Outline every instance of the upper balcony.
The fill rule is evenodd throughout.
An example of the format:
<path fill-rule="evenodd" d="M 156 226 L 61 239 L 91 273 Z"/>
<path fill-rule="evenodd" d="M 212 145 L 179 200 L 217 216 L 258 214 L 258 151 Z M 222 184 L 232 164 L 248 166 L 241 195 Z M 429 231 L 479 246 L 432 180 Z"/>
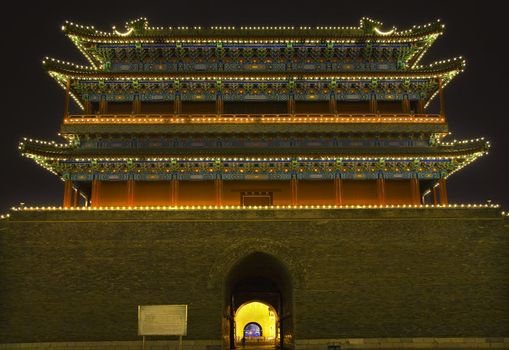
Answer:
<path fill-rule="evenodd" d="M 332 114 L 327 114 L 97 114 L 69 115 L 64 118 L 61 130 L 62 134 L 111 133 L 188 133 L 300 133 L 355 133 L 359 132 L 372 133 L 412 132 L 421 133 L 446 133 L 448 129 L 444 116 L 437 114 Z"/>

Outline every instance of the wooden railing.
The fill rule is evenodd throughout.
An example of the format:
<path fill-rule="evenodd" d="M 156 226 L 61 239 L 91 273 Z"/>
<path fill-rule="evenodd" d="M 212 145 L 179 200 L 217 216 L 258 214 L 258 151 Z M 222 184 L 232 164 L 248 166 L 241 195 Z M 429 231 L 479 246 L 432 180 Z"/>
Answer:
<path fill-rule="evenodd" d="M 402 123 L 429 123 L 440 124 L 445 123 L 445 118 L 437 114 L 419 114 L 415 115 L 405 114 L 293 114 L 223 114 L 219 115 L 213 114 L 188 114 L 184 115 L 168 114 L 91 114 L 87 115 L 70 115 L 64 118 L 64 124 L 241 124 L 262 123 L 269 124 L 292 123 Z"/>

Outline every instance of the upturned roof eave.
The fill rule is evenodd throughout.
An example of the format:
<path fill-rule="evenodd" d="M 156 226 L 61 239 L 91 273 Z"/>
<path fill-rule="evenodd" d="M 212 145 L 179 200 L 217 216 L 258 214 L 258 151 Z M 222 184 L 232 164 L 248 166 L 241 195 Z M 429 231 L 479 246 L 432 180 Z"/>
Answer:
<path fill-rule="evenodd" d="M 335 40 L 339 42 L 359 39 L 375 42 L 402 42 L 426 40 L 430 37 L 443 34 L 444 25 L 437 21 L 424 26 L 416 27 L 403 31 L 394 31 L 389 34 L 379 34 L 372 30 L 368 31 L 361 27 L 340 27 L 333 29 L 329 27 L 318 27 L 314 28 L 306 27 L 279 29 L 261 29 L 235 28 L 227 29 L 205 28 L 201 29 L 191 28 L 186 29 L 168 28 L 156 29 L 150 28 L 139 31 L 120 33 L 99 31 L 94 28 L 82 26 L 68 22 L 63 25 L 63 30 L 66 35 L 75 37 L 85 43 L 95 44 L 107 42 L 132 43 L 143 41 L 147 42 L 152 41 L 156 42 L 210 40 L 214 42 L 220 41 L 259 40 L 274 40 L 280 42 L 303 42 L 310 40 L 322 42 Z"/>
<path fill-rule="evenodd" d="M 462 71 L 465 66 L 465 62 L 462 58 L 458 58 L 447 61 L 436 62 L 426 66 L 417 66 L 410 69 L 394 71 L 356 72 L 251 72 L 221 73 L 223 72 L 144 72 L 140 74 L 139 72 L 109 72 L 89 67 L 75 65 L 68 63 L 54 61 L 45 61 L 44 65 L 49 73 L 54 73 L 61 74 L 73 79 L 79 78 L 83 79 L 87 78 L 92 79 L 132 79 L 141 80 L 148 79 L 167 80 L 201 78 L 213 80 L 222 79 L 226 79 L 230 80 L 246 78 L 279 79 L 292 80 L 299 79 L 328 78 L 339 79 L 343 78 L 348 79 L 395 78 L 422 77 L 431 77 L 435 78 L 453 73 Z"/>
<path fill-rule="evenodd" d="M 270 29 L 255 29 L 264 27 L 249 27 L 238 29 L 227 27 L 215 27 L 200 29 L 195 27 L 184 29 L 157 28 L 149 27 L 147 19 L 139 19 L 126 24 L 126 33 L 120 33 L 114 28 L 111 33 L 97 30 L 93 27 L 76 24 L 66 21 L 61 28 L 92 65 L 98 67 L 105 62 L 102 58 L 94 54 L 94 50 L 88 48 L 103 43 L 175 42 L 191 42 L 199 40 L 215 42 L 232 41 L 278 41 L 283 43 L 312 41 L 317 42 L 349 42 L 357 40 L 375 42 L 410 42 L 423 41 L 428 43 L 418 50 L 408 59 L 412 66 L 417 64 L 429 47 L 444 30 L 444 25 L 438 20 L 422 26 L 415 26 L 408 30 L 396 31 L 394 27 L 390 32 L 380 32 L 381 23 L 368 18 L 362 18 L 358 27 L 318 27 L 314 28 L 308 27 L 274 27 Z M 137 28 L 133 23 L 140 20 L 145 23 Z"/>
<path fill-rule="evenodd" d="M 210 149 L 128 149 L 81 149 L 77 147 L 60 147 L 53 145 L 41 145 L 26 141 L 19 146 L 22 153 L 40 157 L 55 159 L 84 158 L 97 158 L 101 159 L 114 158 L 150 158 L 154 157 L 173 158 L 200 157 L 224 158 L 248 156 L 253 157 L 318 157 L 343 158 L 347 157 L 356 158 L 416 158 L 420 159 L 431 158 L 441 158 L 445 159 L 480 155 L 486 153 L 490 147 L 489 142 L 483 139 L 472 141 L 466 144 L 440 145 L 428 147 L 419 147 L 402 149 L 397 147 L 343 148 L 339 150 L 335 148 L 285 148 L 281 149 L 271 148 L 258 149 L 254 148 Z"/>

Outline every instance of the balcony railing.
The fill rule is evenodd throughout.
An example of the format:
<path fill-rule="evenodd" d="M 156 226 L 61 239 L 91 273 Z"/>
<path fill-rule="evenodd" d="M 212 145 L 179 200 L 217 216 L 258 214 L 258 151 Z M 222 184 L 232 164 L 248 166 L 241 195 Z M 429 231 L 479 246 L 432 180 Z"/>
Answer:
<path fill-rule="evenodd" d="M 294 114 L 223 114 L 219 115 L 213 114 L 188 114 L 184 115 L 168 114 L 91 114 L 87 115 L 70 115 L 64 118 L 64 124 L 254 124 L 258 123 L 263 124 L 278 124 L 327 123 L 420 123 L 441 124 L 445 123 L 445 118 L 437 114 L 418 114 L 414 115 L 406 114 Z"/>

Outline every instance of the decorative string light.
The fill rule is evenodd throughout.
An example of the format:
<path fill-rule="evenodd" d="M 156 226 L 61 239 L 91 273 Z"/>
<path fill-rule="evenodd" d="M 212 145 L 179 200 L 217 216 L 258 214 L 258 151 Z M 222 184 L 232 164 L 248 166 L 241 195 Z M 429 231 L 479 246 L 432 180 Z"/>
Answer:
<path fill-rule="evenodd" d="M 220 116 L 214 115 L 190 115 L 185 117 L 178 115 L 103 115 L 98 116 L 94 115 L 71 115 L 62 122 L 65 124 L 203 124 L 224 124 L 267 123 L 271 124 L 288 123 L 388 123 L 422 123 L 445 124 L 445 118 L 438 115 L 415 115 L 411 116 L 395 115 L 337 115 L 257 115 L 235 115 L 221 114 Z"/>
<path fill-rule="evenodd" d="M 94 27 L 65 22 L 62 29 L 90 62 L 90 67 L 46 57 L 42 63 L 53 78 L 65 89 L 69 79 L 106 85 L 112 83 L 141 81 L 145 83 L 166 81 L 199 83 L 204 81 L 247 82 L 293 82 L 310 83 L 324 81 L 348 81 L 371 80 L 375 82 L 399 80 L 432 80 L 441 79 L 443 88 L 466 67 L 462 57 L 439 61 L 425 66 L 417 64 L 435 40 L 443 33 L 444 25 L 439 21 L 401 31 L 396 28 L 385 30 L 381 22 L 365 17 L 361 18 L 359 27 L 330 27 L 326 26 L 276 27 L 259 26 L 249 27 L 218 26 L 207 28 L 182 26 L 165 28 L 148 26 L 148 19 L 142 17 L 125 23 L 125 31 L 113 27 L 111 33 L 96 30 Z M 251 48 L 260 45 L 277 45 L 281 48 L 296 46 L 306 48 L 314 46 L 357 45 L 368 47 L 398 44 L 397 48 L 408 46 L 411 53 L 402 58 L 403 66 L 391 71 L 315 72 L 296 72 L 290 71 L 279 73 L 258 71 L 250 73 L 208 72 L 125 72 L 109 71 L 107 61 L 99 51 L 113 43 L 123 48 L 133 44 L 142 50 L 146 44 L 165 45 L 169 48 L 180 47 L 184 44 L 199 47 L 209 44 L 221 49 L 224 45 L 246 45 Z M 383 168 L 385 162 L 398 161 L 447 163 L 447 168 L 432 169 L 442 177 L 447 177 L 486 153 L 491 145 L 482 139 L 442 142 L 445 132 L 433 132 L 431 138 L 433 143 L 428 152 L 399 156 L 397 151 L 381 156 L 368 155 L 344 156 L 348 152 L 338 151 L 323 155 L 291 157 L 284 155 L 277 157 L 166 157 L 75 157 L 72 152 L 78 148 L 79 136 L 66 134 L 68 143 L 58 143 L 29 139 L 24 139 L 19 146 L 22 154 L 57 175 L 63 176 L 60 166 L 74 162 L 91 163 L 100 168 L 107 162 L 296 162 L 334 161 L 342 164 L 350 162 L 373 162 Z M 445 124 L 445 117 L 436 115 L 292 115 L 190 115 L 183 117 L 179 115 L 103 115 L 67 116 L 63 123 L 68 125 L 91 124 L 171 124 L 188 123 L 192 124 L 291 123 L 424 123 Z M 34 207 L 13 208 L 13 210 L 183 210 L 230 209 L 236 210 L 291 209 L 454 208 L 457 205 L 374 205 L 334 206 L 328 205 L 306 206 L 293 206 L 242 207 L 238 206 L 184 206 L 71 208 L 51 207 Z M 82 97 L 75 87 L 71 86 L 70 96 L 83 109 Z M 495 207 L 491 204 L 487 205 L 467 204 L 467 208 Z M 438 92 L 438 87 L 434 87 L 427 104 Z M 327 172 L 341 172 L 336 166 Z M 133 172 L 132 168 L 118 171 Z"/>
<path fill-rule="evenodd" d="M 103 206 L 95 207 L 91 206 L 85 207 L 72 207 L 50 206 L 43 207 L 35 206 L 12 207 L 11 211 L 120 211 L 176 211 L 187 210 L 192 211 L 215 210 L 233 210 L 231 211 L 247 210 L 251 211 L 256 210 L 285 210 L 289 209 L 293 210 L 325 210 L 329 209 L 333 210 L 370 209 L 461 209 L 484 209 L 489 208 L 496 209 L 500 208 L 500 204 L 488 204 L 415 204 L 365 205 L 284 205 L 256 206 L 202 205 L 168 206 Z M 506 215 L 503 211 L 501 215 Z"/>

